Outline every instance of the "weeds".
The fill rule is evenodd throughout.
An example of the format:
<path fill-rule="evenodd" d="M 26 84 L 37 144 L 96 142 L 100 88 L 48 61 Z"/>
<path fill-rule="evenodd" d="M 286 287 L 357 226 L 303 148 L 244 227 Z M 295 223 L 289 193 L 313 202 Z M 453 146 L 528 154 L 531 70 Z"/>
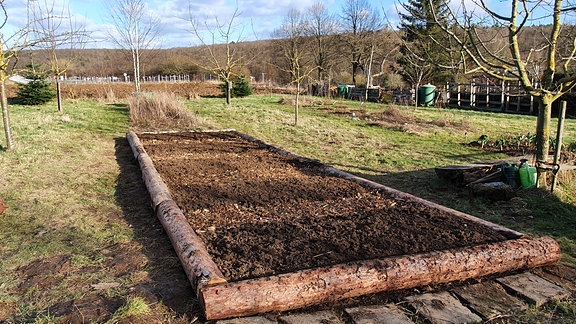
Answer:
<path fill-rule="evenodd" d="M 131 122 L 134 126 L 148 128 L 190 127 L 198 124 L 198 120 L 187 110 L 181 100 L 172 94 L 166 93 L 140 93 L 128 98 L 128 103 Z"/>
<path fill-rule="evenodd" d="M 122 320 L 126 320 L 130 318 L 136 318 L 139 316 L 148 314 L 151 310 L 149 306 L 143 298 L 139 297 L 129 297 L 125 305 L 119 308 L 114 314 L 111 319 L 108 323 L 112 324 L 113 323 L 118 323 L 122 321 Z"/>

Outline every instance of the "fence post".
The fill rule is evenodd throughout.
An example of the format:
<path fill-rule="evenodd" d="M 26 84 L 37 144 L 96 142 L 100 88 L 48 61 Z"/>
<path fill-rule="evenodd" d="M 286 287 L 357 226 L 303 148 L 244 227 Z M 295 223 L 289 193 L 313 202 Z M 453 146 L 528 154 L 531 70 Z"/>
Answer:
<path fill-rule="evenodd" d="M 458 108 L 461 108 L 461 88 L 460 84 L 458 84 L 457 89 L 457 104 Z"/>
<path fill-rule="evenodd" d="M 504 80 L 502 80 L 501 89 L 501 104 L 500 108 L 502 112 L 504 112 L 506 111 L 506 107 L 505 98 L 506 98 L 505 94 L 506 88 L 505 89 L 506 84 Z"/>
<path fill-rule="evenodd" d="M 470 88 L 470 108 L 474 109 L 476 105 L 475 100 L 476 100 L 475 95 L 475 83 L 471 83 Z"/>

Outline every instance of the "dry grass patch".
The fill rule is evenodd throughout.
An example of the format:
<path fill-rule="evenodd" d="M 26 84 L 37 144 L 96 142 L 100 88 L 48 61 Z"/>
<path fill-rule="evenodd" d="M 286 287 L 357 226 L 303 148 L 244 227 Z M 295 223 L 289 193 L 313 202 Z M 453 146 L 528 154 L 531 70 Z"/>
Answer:
<path fill-rule="evenodd" d="M 130 118 L 133 126 L 140 128 L 154 129 L 176 127 L 190 127 L 198 125 L 198 120 L 186 107 L 182 101 L 175 95 L 170 93 L 140 93 L 132 96 L 128 98 L 128 102 Z"/>

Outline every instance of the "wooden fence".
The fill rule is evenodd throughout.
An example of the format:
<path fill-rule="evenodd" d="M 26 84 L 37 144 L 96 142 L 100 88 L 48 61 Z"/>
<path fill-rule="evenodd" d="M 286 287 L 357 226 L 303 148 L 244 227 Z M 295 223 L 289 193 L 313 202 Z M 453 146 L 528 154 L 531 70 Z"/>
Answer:
<path fill-rule="evenodd" d="M 469 84 L 447 84 L 445 95 L 445 102 L 446 106 L 487 111 L 496 111 L 523 114 L 537 114 L 537 105 L 532 96 L 526 93 L 520 86 L 507 83 L 503 83 L 500 85 L 494 85 L 475 83 Z"/>

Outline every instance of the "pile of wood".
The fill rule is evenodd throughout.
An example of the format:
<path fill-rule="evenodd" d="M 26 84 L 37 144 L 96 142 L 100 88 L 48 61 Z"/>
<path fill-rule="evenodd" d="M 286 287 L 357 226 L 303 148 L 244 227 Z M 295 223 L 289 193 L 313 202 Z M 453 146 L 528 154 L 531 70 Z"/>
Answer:
<path fill-rule="evenodd" d="M 505 200 L 509 200 L 515 196 L 515 192 L 513 187 L 506 183 L 505 177 L 500 167 L 500 164 L 469 164 L 471 165 L 448 166 L 434 168 L 436 173 L 439 177 L 454 183 L 459 187 L 466 187 L 476 196 L 482 196 L 494 201 Z"/>

